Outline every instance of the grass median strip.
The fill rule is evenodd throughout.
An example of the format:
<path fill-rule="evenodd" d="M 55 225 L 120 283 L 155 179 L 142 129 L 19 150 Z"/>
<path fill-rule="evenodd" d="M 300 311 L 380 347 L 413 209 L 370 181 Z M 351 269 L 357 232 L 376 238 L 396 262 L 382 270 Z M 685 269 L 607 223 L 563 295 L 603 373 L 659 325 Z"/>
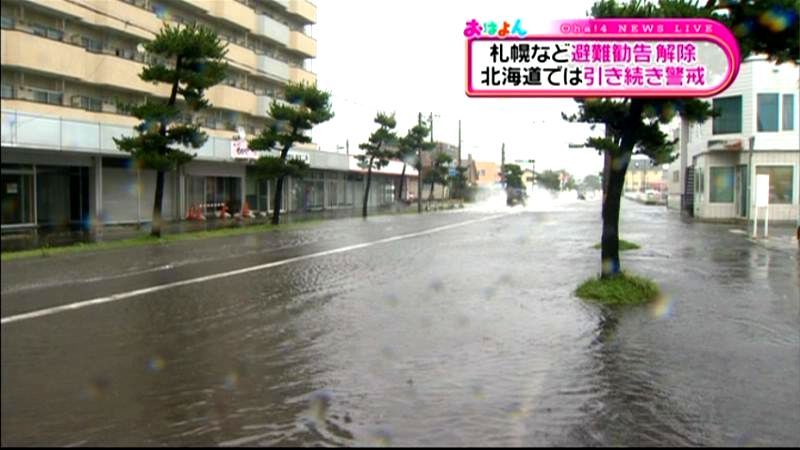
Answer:
<path fill-rule="evenodd" d="M 642 248 L 638 245 L 638 244 L 620 239 L 619 242 L 619 250 L 621 251 L 634 250 Z M 601 247 L 601 243 L 598 243 L 593 246 L 593 248 L 598 249 L 602 248 Z"/>
<path fill-rule="evenodd" d="M 149 245 L 159 245 L 174 242 L 251 234 L 264 232 L 287 231 L 309 228 L 319 224 L 324 221 L 320 219 L 283 224 L 276 226 L 269 224 L 264 224 L 230 227 L 208 230 L 179 233 L 164 235 L 160 238 L 154 238 L 147 235 L 124 239 L 101 242 L 87 243 L 77 243 L 72 245 L 55 247 L 43 247 L 35 249 L 0 253 L 0 260 L 4 261 L 36 257 L 44 257 L 102 250 L 128 248 Z"/>
<path fill-rule="evenodd" d="M 661 294 L 658 286 L 651 280 L 626 273 L 608 279 L 594 278 L 587 280 L 578 287 L 576 294 L 580 298 L 609 306 L 616 306 L 637 305 L 647 303 L 657 298 Z"/>

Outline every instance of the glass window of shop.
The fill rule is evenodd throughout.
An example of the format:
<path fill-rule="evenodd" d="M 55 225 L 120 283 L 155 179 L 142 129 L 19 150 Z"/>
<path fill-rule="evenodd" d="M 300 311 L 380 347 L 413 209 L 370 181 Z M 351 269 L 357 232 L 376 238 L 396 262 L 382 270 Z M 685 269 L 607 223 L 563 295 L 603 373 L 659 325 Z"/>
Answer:
<path fill-rule="evenodd" d="M 794 166 L 758 166 L 756 170 L 757 175 L 769 174 L 769 204 L 791 204 L 794 198 L 793 191 L 793 176 Z"/>
<path fill-rule="evenodd" d="M 320 171 L 311 171 L 304 179 L 296 180 L 293 185 L 294 210 L 301 211 L 320 209 L 324 209 L 325 183 L 324 173 Z"/>
<path fill-rule="evenodd" d="M 345 176 L 346 181 L 345 196 L 345 203 L 353 206 L 357 206 L 362 204 L 365 185 L 365 176 L 357 173 L 350 173 Z"/>
<path fill-rule="evenodd" d="M 207 216 L 213 216 L 221 210 L 223 203 L 227 208 L 228 213 L 233 214 L 239 212 L 241 204 L 242 195 L 241 188 L 241 179 L 237 177 L 217 177 L 190 176 L 186 177 L 187 208 L 193 207 L 198 208 Z"/>
<path fill-rule="evenodd" d="M 86 224 L 89 213 L 89 171 L 87 167 L 36 166 L 36 192 L 37 224 L 41 226 L 58 227 L 81 226 Z"/>
<path fill-rule="evenodd" d="M 3 164 L 0 184 L 2 184 L 2 226 L 33 224 L 35 221 L 34 215 L 33 174 L 33 167 L 29 165 L 15 165 Z"/>
<path fill-rule="evenodd" d="M 710 199 L 710 203 L 732 203 L 734 200 L 734 167 L 712 167 L 709 169 Z"/>

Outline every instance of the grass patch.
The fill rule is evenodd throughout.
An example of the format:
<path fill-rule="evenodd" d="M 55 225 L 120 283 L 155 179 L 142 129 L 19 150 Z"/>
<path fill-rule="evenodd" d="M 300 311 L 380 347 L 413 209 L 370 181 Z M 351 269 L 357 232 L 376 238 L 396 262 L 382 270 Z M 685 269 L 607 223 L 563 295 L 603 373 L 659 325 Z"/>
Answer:
<path fill-rule="evenodd" d="M 90 243 L 78 243 L 64 246 L 52 247 L 48 244 L 38 248 L 18 251 L 2 252 L 0 256 L 0 262 L 36 257 L 47 257 L 68 254 L 114 249 L 121 249 L 149 245 L 166 244 L 172 242 L 234 236 L 260 233 L 265 232 L 288 231 L 310 228 L 327 221 L 336 219 L 313 219 L 281 224 L 277 226 L 269 224 L 263 224 L 225 227 L 212 230 L 193 231 L 171 234 L 164 234 L 160 239 L 145 235 L 124 239 Z M 407 214 L 417 214 L 417 207 L 397 212 L 381 212 L 370 214 L 370 217 L 384 215 Z"/>
<path fill-rule="evenodd" d="M 619 250 L 621 251 L 634 250 L 642 248 L 637 244 L 629 241 L 628 241 L 620 239 L 619 242 Z M 593 246 L 593 248 L 598 249 L 602 248 L 601 247 L 601 243 L 598 243 Z"/>
<path fill-rule="evenodd" d="M 582 283 L 575 292 L 578 297 L 605 305 L 612 306 L 637 305 L 646 303 L 657 298 L 660 293 L 658 286 L 652 281 L 645 278 L 624 273 L 617 277 L 605 280 L 598 278 L 592 278 Z"/>
<path fill-rule="evenodd" d="M 309 228 L 317 225 L 324 221 L 320 219 L 281 224 L 277 226 L 269 224 L 263 224 L 222 228 L 211 230 L 188 232 L 164 235 L 160 238 L 156 238 L 146 235 L 125 239 L 92 243 L 77 243 L 72 245 L 57 247 L 50 247 L 46 245 L 40 248 L 20 251 L 4 252 L 0 255 L 0 261 L 7 261 L 35 257 L 47 257 L 66 254 L 82 253 L 83 252 L 136 247 L 150 245 L 166 244 L 172 242 L 206 239 L 220 237 L 225 237 L 276 231 L 288 231 Z"/>

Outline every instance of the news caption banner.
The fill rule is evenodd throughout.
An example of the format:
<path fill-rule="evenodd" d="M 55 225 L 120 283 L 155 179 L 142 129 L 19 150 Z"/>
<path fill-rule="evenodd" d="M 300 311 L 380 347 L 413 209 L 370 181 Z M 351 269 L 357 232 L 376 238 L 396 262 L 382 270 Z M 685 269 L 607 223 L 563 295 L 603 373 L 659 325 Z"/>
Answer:
<path fill-rule="evenodd" d="M 733 35 L 723 24 L 709 19 L 594 19 L 556 22 L 548 34 L 530 35 L 523 29 L 519 19 L 514 22 L 513 29 L 509 22 L 479 22 L 473 18 L 465 27 L 467 65 L 466 92 L 469 97 L 709 97 L 724 91 L 735 79 L 739 69 L 740 55 L 738 44 Z"/>

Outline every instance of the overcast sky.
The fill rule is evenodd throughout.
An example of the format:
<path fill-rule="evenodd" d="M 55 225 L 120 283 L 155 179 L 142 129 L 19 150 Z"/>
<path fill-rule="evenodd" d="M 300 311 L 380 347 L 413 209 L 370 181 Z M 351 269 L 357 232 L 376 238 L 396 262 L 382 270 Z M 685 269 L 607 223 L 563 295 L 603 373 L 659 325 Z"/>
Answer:
<path fill-rule="evenodd" d="M 500 162 L 501 145 L 505 143 L 507 163 L 519 159 L 536 159 L 537 170 L 564 168 L 579 177 L 602 170 L 602 158 L 593 150 L 567 148 L 569 142 L 583 142 L 587 136 L 600 134 L 603 130 L 591 131 L 585 124 L 567 124 L 560 117 L 561 112 L 571 113 L 578 109 L 572 99 L 512 98 L 492 99 L 467 97 L 465 93 L 465 23 L 474 18 L 481 22 L 492 20 L 513 22 L 519 18 L 528 34 L 547 32 L 551 22 L 562 19 L 584 18 L 593 0 L 558 0 L 554 1 L 506 0 L 313 0 L 317 7 L 317 23 L 311 31 L 318 44 L 318 55 L 310 67 L 317 74 L 319 87 L 331 92 L 335 118 L 315 128 L 314 140 L 324 151 L 335 151 L 349 139 L 351 153 L 358 152 L 358 144 L 364 142 L 375 127 L 372 121 L 377 111 L 396 112 L 399 134 L 403 134 L 417 121 L 417 113 L 434 114 L 434 140 L 458 144 L 458 120 L 462 120 L 462 157 L 471 152 L 475 160 Z"/>

